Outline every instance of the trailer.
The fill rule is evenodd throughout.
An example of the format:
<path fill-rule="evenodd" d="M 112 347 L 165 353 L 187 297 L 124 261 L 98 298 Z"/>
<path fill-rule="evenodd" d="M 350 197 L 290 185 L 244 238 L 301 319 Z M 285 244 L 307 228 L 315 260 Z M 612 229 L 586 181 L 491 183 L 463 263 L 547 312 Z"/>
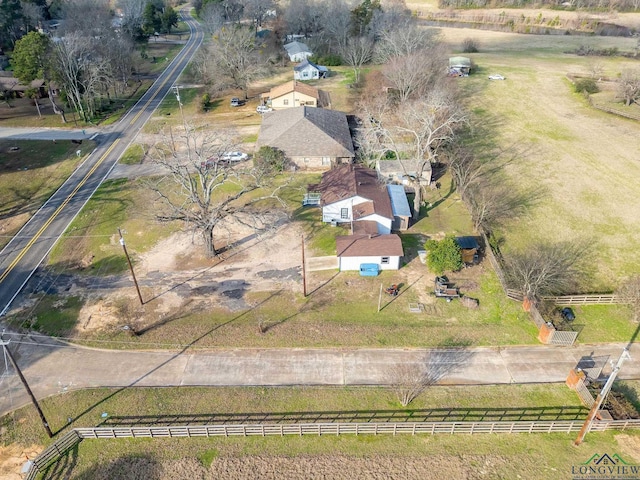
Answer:
<path fill-rule="evenodd" d="M 459 289 L 452 284 L 446 277 L 442 276 L 435 277 L 435 284 L 434 293 L 437 298 L 445 298 L 449 303 L 452 299 L 460 297 Z"/>

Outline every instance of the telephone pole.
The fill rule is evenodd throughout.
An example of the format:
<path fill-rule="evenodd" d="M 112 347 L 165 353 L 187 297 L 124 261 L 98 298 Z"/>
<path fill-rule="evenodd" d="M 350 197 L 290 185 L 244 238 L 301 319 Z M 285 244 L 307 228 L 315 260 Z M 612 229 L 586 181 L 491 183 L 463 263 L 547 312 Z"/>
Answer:
<path fill-rule="evenodd" d="M 120 237 L 120 244 L 122 245 L 132 276 L 137 292 L 141 306 L 145 304 L 144 303 L 141 293 L 134 271 L 133 266 L 128 253 L 122 233 L 120 228 L 118 228 L 118 232 Z"/>
<path fill-rule="evenodd" d="M 305 252 L 304 235 L 301 238 L 302 264 L 302 269 L 303 291 L 303 296 L 306 297 L 307 295 L 306 271 Z"/>
<path fill-rule="evenodd" d="M 626 347 L 623 351 L 618 360 L 610 376 L 598 395 L 579 433 L 577 438 L 574 442 L 574 445 L 579 446 L 590 429 L 594 419 L 604 400 L 608 394 L 621 368 L 624 361 L 625 360 L 630 357 L 629 352 L 629 347 Z"/>
<path fill-rule="evenodd" d="M 3 348 L 5 356 L 8 357 L 10 361 L 17 373 L 29 396 L 38 413 L 42 423 L 49 437 L 49 438 L 53 438 L 53 434 L 50 428 L 46 418 L 37 401 L 27 382 L 15 360 L 8 347 L 9 341 L 4 342 L 3 338 L 4 332 L 0 336 L 0 343 Z"/>

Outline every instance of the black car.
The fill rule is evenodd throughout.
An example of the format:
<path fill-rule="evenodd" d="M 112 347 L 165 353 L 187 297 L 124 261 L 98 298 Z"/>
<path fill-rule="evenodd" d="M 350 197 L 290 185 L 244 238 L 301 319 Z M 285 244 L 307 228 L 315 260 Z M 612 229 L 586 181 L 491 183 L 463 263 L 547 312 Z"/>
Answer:
<path fill-rule="evenodd" d="M 566 307 L 561 310 L 561 314 L 562 318 L 566 321 L 571 321 L 575 320 L 575 315 L 573 311 L 570 307 Z"/>

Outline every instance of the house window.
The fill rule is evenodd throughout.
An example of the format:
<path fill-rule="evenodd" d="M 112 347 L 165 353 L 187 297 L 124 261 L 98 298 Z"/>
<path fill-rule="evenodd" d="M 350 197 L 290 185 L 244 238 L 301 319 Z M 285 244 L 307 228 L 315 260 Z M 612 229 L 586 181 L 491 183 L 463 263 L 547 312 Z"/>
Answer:
<path fill-rule="evenodd" d="M 287 105 L 289 104 L 289 100 L 288 99 L 284 99 L 283 101 L 283 105 Z"/>
<path fill-rule="evenodd" d="M 347 208 L 341 208 L 341 219 L 348 219 L 349 217 L 349 209 Z"/>
<path fill-rule="evenodd" d="M 390 262 L 390 257 L 382 257 L 381 260 L 381 264 L 386 265 L 388 265 Z"/>
<path fill-rule="evenodd" d="M 325 166 L 331 165 L 331 158 L 329 157 L 322 157 L 322 165 Z"/>
<path fill-rule="evenodd" d="M 304 77 L 302 78 L 307 78 L 309 76 L 309 72 L 305 71 L 304 71 L 302 75 Z"/>

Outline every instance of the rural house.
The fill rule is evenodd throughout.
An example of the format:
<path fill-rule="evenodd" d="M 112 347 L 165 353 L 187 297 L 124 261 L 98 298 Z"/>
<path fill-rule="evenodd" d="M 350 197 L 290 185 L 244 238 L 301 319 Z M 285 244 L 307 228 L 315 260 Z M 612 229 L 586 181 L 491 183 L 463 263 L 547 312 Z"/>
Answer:
<path fill-rule="evenodd" d="M 321 202 L 323 222 L 335 224 L 344 223 L 351 223 L 352 233 L 373 234 L 390 234 L 394 217 L 390 198 L 386 186 L 379 182 L 375 171 L 361 165 L 341 165 L 324 173 L 320 185 L 316 187 L 321 196 Z"/>
<path fill-rule="evenodd" d="M 336 252 L 338 259 L 339 271 L 352 270 L 359 270 L 362 264 L 368 265 L 377 264 L 379 270 L 398 270 L 403 252 L 402 242 L 399 236 L 395 234 L 377 235 L 355 234 L 354 235 L 342 236 L 336 237 Z"/>
<path fill-rule="evenodd" d="M 282 150 L 290 161 L 298 168 L 309 170 L 328 170 L 335 165 L 352 162 L 354 157 L 354 150 L 351 135 L 345 114 L 339 111 L 303 106 L 266 113 L 263 118 L 256 147 L 269 146 Z"/>
<path fill-rule="evenodd" d="M 305 60 L 314 54 L 312 52 L 307 45 L 301 42 L 296 41 L 292 41 L 292 42 L 285 44 L 284 47 L 289 57 L 292 62 L 301 62 Z"/>
<path fill-rule="evenodd" d="M 305 60 L 298 65 L 294 67 L 294 80 L 310 80 L 322 78 L 326 78 L 328 75 L 328 69 L 323 66 L 319 66 L 307 60 Z"/>
<path fill-rule="evenodd" d="M 328 93 L 320 90 L 310 85 L 294 80 L 275 87 L 268 92 L 261 95 L 263 104 L 267 105 L 274 110 L 278 110 L 300 106 L 323 107 L 330 107 L 330 98 Z"/>

